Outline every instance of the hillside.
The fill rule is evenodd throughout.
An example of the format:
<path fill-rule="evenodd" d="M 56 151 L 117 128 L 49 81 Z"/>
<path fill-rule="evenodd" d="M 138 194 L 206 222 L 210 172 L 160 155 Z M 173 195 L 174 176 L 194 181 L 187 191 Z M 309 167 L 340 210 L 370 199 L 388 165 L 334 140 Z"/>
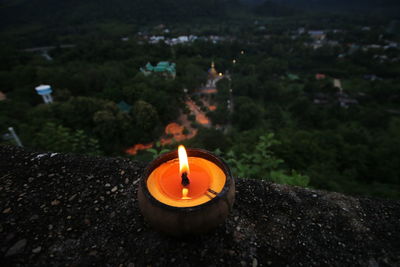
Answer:
<path fill-rule="evenodd" d="M 73 0 L 69 1 L 65 0 L 55 1 L 48 0 L 16 1 L 6 1 L 1 1 L 0 16 L 1 26 L 3 29 L 10 25 L 30 23 L 49 23 L 53 26 L 67 24 L 79 24 L 83 23 L 103 21 L 111 19 L 132 23 L 162 22 L 169 21 L 178 21 L 198 17 L 223 16 L 230 1 L 231 0 L 177 0 L 173 1 L 163 0 L 150 0 L 146 1 L 138 0 L 117 0 L 112 2 L 104 0 L 93 0 L 83 1 Z"/>
<path fill-rule="evenodd" d="M 391 0 L 370 0 L 366 1 L 356 0 L 347 1 L 343 0 L 242 0 L 177 0 L 173 1 L 165 0 L 117 0 L 113 1 L 99 0 L 80 1 L 76 0 L 62 0 L 58 1 L 46 0 L 21 0 L 17 1 L 4 0 L 0 2 L 0 30 L 6 29 L 11 26 L 31 24 L 44 24 L 53 27 L 63 27 L 71 25 L 77 25 L 102 22 L 112 20 L 143 25 L 148 23 L 185 22 L 201 18 L 217 21 L 234 16 L 238 12 L 245 12 L 250 19 L 254 14 L 266 16 L 283 16 L 299 14 L 299 10 L 350 12 L 357 10 L 369 13 L 383 12 L 395 14 L 399 9 L 399 1 Z"/>
<path fill-rule="evenodd" d="M 312 9 L 321 10 L 349 11 L 354 10 L 361 10 L 369 12 L 376 11 L 376 9 L 383 9 L 390 12 L 390 9 L 394 8 L 398 9 L 400 6 L 399 1 L 393 0 L 272 0 L 272 2 L 297 7 L 299 7 L 310 10 Z"/>

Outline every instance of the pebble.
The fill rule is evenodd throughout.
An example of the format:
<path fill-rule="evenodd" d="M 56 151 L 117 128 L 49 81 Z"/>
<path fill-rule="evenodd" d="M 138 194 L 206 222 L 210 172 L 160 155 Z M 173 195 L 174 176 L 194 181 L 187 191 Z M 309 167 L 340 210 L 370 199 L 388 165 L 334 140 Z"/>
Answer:
<path fill-rule="evenodd" d="M 97 251 L 95 250 L 91 250 L 93 251 L 90 251 L 89 255 L 92 256 L 96 256 L 97 255 Z"/>
<path fill-rule="evenodd" d="M 60 204 L 60 201 L 56 199 L 57 200 L 53 200 L 51 203 L 52 206 L 55 206 Z"/>
<path fill-rule="evenodd" d="M 107 184 L 106 182 L 105 187 L 111 187 L 111 186 L 108 182 Z"/>
<path fill-rule="evenodd" d="M 116 186 L 112 188 L 111 191 L 112 192 L 114 193 L 115 192 L 118 190 L 118 187 Z"/>
<path fill-rule="evenodd" d="M 36 254 L 40 252 L 42 248 L 41 247 L 40 245 L 39 247 L 32 249 L 32 252 Z"/>
<path fill-rule="evenodd" d="M 11 212 L 12 209 L 11 208 L 7 208 L 3 210 L 3 214 L 7 214 Z"/>
<path fill-rule="evenodd" d="M 252 263 L 252 267 L 257 267 L 258 265 L 258 260 L 255 258 L 254 258 Z"/>
<path fill-rule="evenodd" d="M 73 199 L 78 195 L 76 194 L 72 195 L 68 200 L 69 201 L 75 200 Z"/>
<path fill-rule="evenodd" d="M 27 244 L 27 239 L 22 239 L 18 241 L 6 252 L 5 257 L 7 257 L 15 255 L 20 253 L 23 252 L 24 249 Z"/>

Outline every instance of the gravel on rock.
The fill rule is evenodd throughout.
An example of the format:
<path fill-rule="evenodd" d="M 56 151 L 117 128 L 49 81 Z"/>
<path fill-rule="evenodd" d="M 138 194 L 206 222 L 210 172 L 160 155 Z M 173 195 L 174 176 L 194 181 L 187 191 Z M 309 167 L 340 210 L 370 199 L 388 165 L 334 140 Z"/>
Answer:
<path fill-rule="evenodd" d="M 0 266 L 7 266 L 59 266 L 63 265 L 160 266 L 170 265 L 183 266 L 203 265 L 212 266 L 282 266 L 400 266 L 400 201 L 350 197 L 342 194 L 275 184 L 259 180 L 237 179 L 236 201 L 231 214 L 224 224 L 208 234 L 182 239 L 175 239 L 159 233 L 150 228 L 140 213 L 136 196 L 138 183 L 145 164 L 122 158 L 107 158 L 53 153 L 38 153 L 10 146 L 0 146 Z"/>

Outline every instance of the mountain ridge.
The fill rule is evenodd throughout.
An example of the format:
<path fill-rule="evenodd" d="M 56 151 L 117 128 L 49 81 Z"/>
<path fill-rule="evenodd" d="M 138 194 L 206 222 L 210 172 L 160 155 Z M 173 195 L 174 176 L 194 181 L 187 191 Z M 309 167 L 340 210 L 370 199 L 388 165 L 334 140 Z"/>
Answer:
<path fill-rule="evenodd" d="M 116 0 L 111 2 L 104 0 L 89 0 L 85 1 L 71 0 L 60 0 L 56 1 L 48 0 L 21 0 L 17 1 L 4 0 L 0 2 L 0 29 L 4 30 L 14 25 L 31 25 L 36 23 L 52 27 L 62 27 L 92 23 L 97 23 L 111 20 L 134 24 L 145 25 L 152 23 L 187 22 L 199 18 L 206 18 L 215 21 L 221 21 L 225 19 L 234 17 L 234 13 L 239 10 L 244 12 L 250 20 L 254 15 L 271 17 L 298 15 L 305 11 L 318 12 L 329 12 L 348 13 L 359 12 L 371 15 L 378 14 L 388 14 L 393 17 L 399 17 L 400 3 L 394 0 L 288 0 L 176 0 L 172 1 L 166 0 Z"/>

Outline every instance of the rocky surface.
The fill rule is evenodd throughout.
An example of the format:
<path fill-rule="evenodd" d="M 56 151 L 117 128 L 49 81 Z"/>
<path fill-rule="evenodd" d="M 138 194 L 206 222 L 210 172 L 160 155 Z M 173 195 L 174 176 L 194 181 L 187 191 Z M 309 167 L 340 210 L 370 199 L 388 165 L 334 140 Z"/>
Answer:
<path fill-rule="evenodd" d="M 0 145 L 0 266 L 30 265 L 51 266 L 69 265 L 152 266 L 176 265 L 182 266 L 203 264 L 209 266 L 231 265 L 236 266 L 258 266 L 279 265 L 302 266 L 400 266 L 400 202 L 365 198 L 354 198 L 340 194 L 274 184 L 256 180 L 237 179 L 237 196 L 233 211 L 225 224 L 206 235 L 181 240 L 162 235 L 149 227 L 139 212 L 136 196 L 138 182 L 143 168 L 143 164 L 125 159 L 92 157 L 50 153 L 37 153 Z"/>

